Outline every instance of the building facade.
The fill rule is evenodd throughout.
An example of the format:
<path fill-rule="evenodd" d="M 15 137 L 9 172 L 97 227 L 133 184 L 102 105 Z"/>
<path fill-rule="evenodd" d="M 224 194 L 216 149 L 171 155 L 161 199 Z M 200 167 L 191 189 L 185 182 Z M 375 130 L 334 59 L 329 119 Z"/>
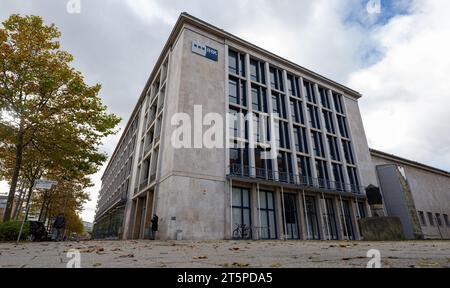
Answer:
<path fill-rule="evenodd" d="M 371 152 L 372 160 L 377 173 L 386 211 L 389 216 L 396 216 L 400 218 L 406 238 L 411 239 L 425 238 L 426 239 L 450 239 L 450 173 L 419 163 L 396 156 L 372 149 Z"/>
<path fill-rule="evenodd" d="M 123 239 L 149 238 L 151 234 L 151 218 L 155 213 L 159 218 L 159 228 L 156 239 L 231 239 L 235 238 L 256 239 L 360 239 L 357 218 L 370 216 L 364 187 L 377 183 L 358 105 L 359 93 L 269 52 L 183 12 L 174 28 L 153 70 L 103 176 L 94 227 L 94 237 L 117 237 Z M 207 136 L 212 123 L 223 125 L 224 138 L 214 134 L 216 146 L 208 147 L 200 140 Z M 179 137 L 192 148 L 173 145 L 181 124 L 192 119 L 190 126 L 199 128 Z M 219 116 L 223 123 L 213 122 L 207 115 Z M 173 115 L 182 115 L 186 121 L 177 121 Z"/>

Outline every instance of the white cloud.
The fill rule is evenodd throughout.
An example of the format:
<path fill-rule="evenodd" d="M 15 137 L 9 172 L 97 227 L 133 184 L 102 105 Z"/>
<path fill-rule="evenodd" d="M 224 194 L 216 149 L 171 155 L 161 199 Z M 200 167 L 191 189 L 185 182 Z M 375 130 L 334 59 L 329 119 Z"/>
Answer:
<path fill-rule="evenodd" d="M 170 25 L 174 24 L 176 20 L 178 15 L 174 15 L 170 13 L 165 9 L 159 5 L 158 1 L 138 0 L 126 0 L 126 2 L 133 11 L 138 15 L 145 21 L 153 21 L 158 20 L 162 21 L 166 24 Z"/>
<path fill-rule="evenodd" d="M 414 1 L 411 14 L 394 18 L 387 24 L 374 30 L 371 35 L 383 50 L 384 58 L 372 66 L 355 72 L 350 75 L 348 84 L 364 94 L 360 104 L 363 118 L 370 144 L 375 148 L 420 161 L 446 169 L 450 169 L 450 137 L 449 131 L 450 115 L 447 110 L 450 106 L 450 83 L 448 78 L 450 74 L 450 58 L 446 56 L 450 48 L 450 23 L 446 14 L 450 7 L 450 1 L 421 1 Z"/>

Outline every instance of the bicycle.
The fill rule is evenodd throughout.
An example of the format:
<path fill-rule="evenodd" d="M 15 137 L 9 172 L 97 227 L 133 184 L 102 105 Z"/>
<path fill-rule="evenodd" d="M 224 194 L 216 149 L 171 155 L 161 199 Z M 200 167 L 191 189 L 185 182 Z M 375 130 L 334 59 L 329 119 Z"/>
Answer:
<path fill-rule="evenodd" d="M 233 234 L 233 239 L 237 240 L 240 239 L 247 239 L 245 240 L 251 239 L 252 230 L 251 227 L 250 227 L 245 224 L 238 224 L 236 228 L 234 229 Z"/>

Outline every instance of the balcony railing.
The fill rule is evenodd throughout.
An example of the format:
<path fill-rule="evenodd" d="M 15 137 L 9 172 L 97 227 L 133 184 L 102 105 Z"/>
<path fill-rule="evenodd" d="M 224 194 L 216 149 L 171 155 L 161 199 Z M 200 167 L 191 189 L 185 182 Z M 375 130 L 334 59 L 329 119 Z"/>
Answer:
<path fill-rule="evenodd" d="M 356 194 L 363 194 L 365 190 L 365 187 L 356 185 L 319 178 L 315 178 L 302 175 L 295 175 L 294 173 L 282 172 L 278 172 L 278 178 L 276 179 L 274 171 L 269 169 L 255 167 L 255 175 L 252 175 L 252 167 L 244 165 L 234 164 L 230 164 L 230 176 L 236 176 L 246 178 L 253 178 L 295 185 L 318 188 L 333 191 L 349 192 Z"/>

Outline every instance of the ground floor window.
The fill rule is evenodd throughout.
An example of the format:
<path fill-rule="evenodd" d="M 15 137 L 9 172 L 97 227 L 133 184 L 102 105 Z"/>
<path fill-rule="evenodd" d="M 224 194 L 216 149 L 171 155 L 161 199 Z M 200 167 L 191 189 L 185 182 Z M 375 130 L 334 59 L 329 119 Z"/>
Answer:
<path fill-rule="evenodd" d="M 358 203 L 358 207 L 359 215 L 360 219 L 366 218 L 367 217 L 365 207 L 365 203 L 363 202 L 356 202 Z"/>
<path fill-rule="evenodd" d="M 232 223 L 233 231 L 232 231 L 234 239 L 251 239 L 252 237 L 251 225 L 250 200 L 250 193 L 249 189 L 239 188 L 232 188 Z"/>
<path fill-rule="evenodd" d="M 326 233 L 327 231 L 327 239 L 330 240 L 338 240 L 338 232 L 336 219 L 335 206 L 332 198 L 325 198 L 326 211 L 325 220 L 325 224 L 327 228 Z"/>
<path fill-rule="evenodd" d="M 344 239 L 349 240 L 355 240 L 353 225 L 351 209 L 349 201 L 345 200 L 342 200 L 342 204 L 343 214 L 341 218 L 344 226 Z"/>
<path fill-rule="evenodd" d="M 277 239 L 276 221 L 275 212 L 275 200 L 273 192 L 265 191 L 259 191 L 259 202 L 260 200 L 259 210 L 261 222 L 261 239 Z"/>
<path fill-rule="evenodd" d="M 95 239 L 110 238 L 118 238 L 122 228 L 124 212 L 125 207 L 120 207 L 113 210 L 109 213 L 102 217 L 101 219 L 97 220 L 93 228 L 93 236 Z"/>
<path fill-rule="evenodd" d="M 297 215 L 296 194 L 285 193 L 283 194 L 284 210 L 284 220 L 283 218 L 285 225 L 285 234 L 287 239 L 299 239 L 298 219 Z"/>
<path fill-rule="evenodd" d="M 305 205 L 304 214 L 305 220 L 307 227 L 307 239 L 310 240 L 319 240 L 320 238 L 320 234 L 317 209 L 315 198 L 316 197 L 310 196 L 305 196 Z"/>

